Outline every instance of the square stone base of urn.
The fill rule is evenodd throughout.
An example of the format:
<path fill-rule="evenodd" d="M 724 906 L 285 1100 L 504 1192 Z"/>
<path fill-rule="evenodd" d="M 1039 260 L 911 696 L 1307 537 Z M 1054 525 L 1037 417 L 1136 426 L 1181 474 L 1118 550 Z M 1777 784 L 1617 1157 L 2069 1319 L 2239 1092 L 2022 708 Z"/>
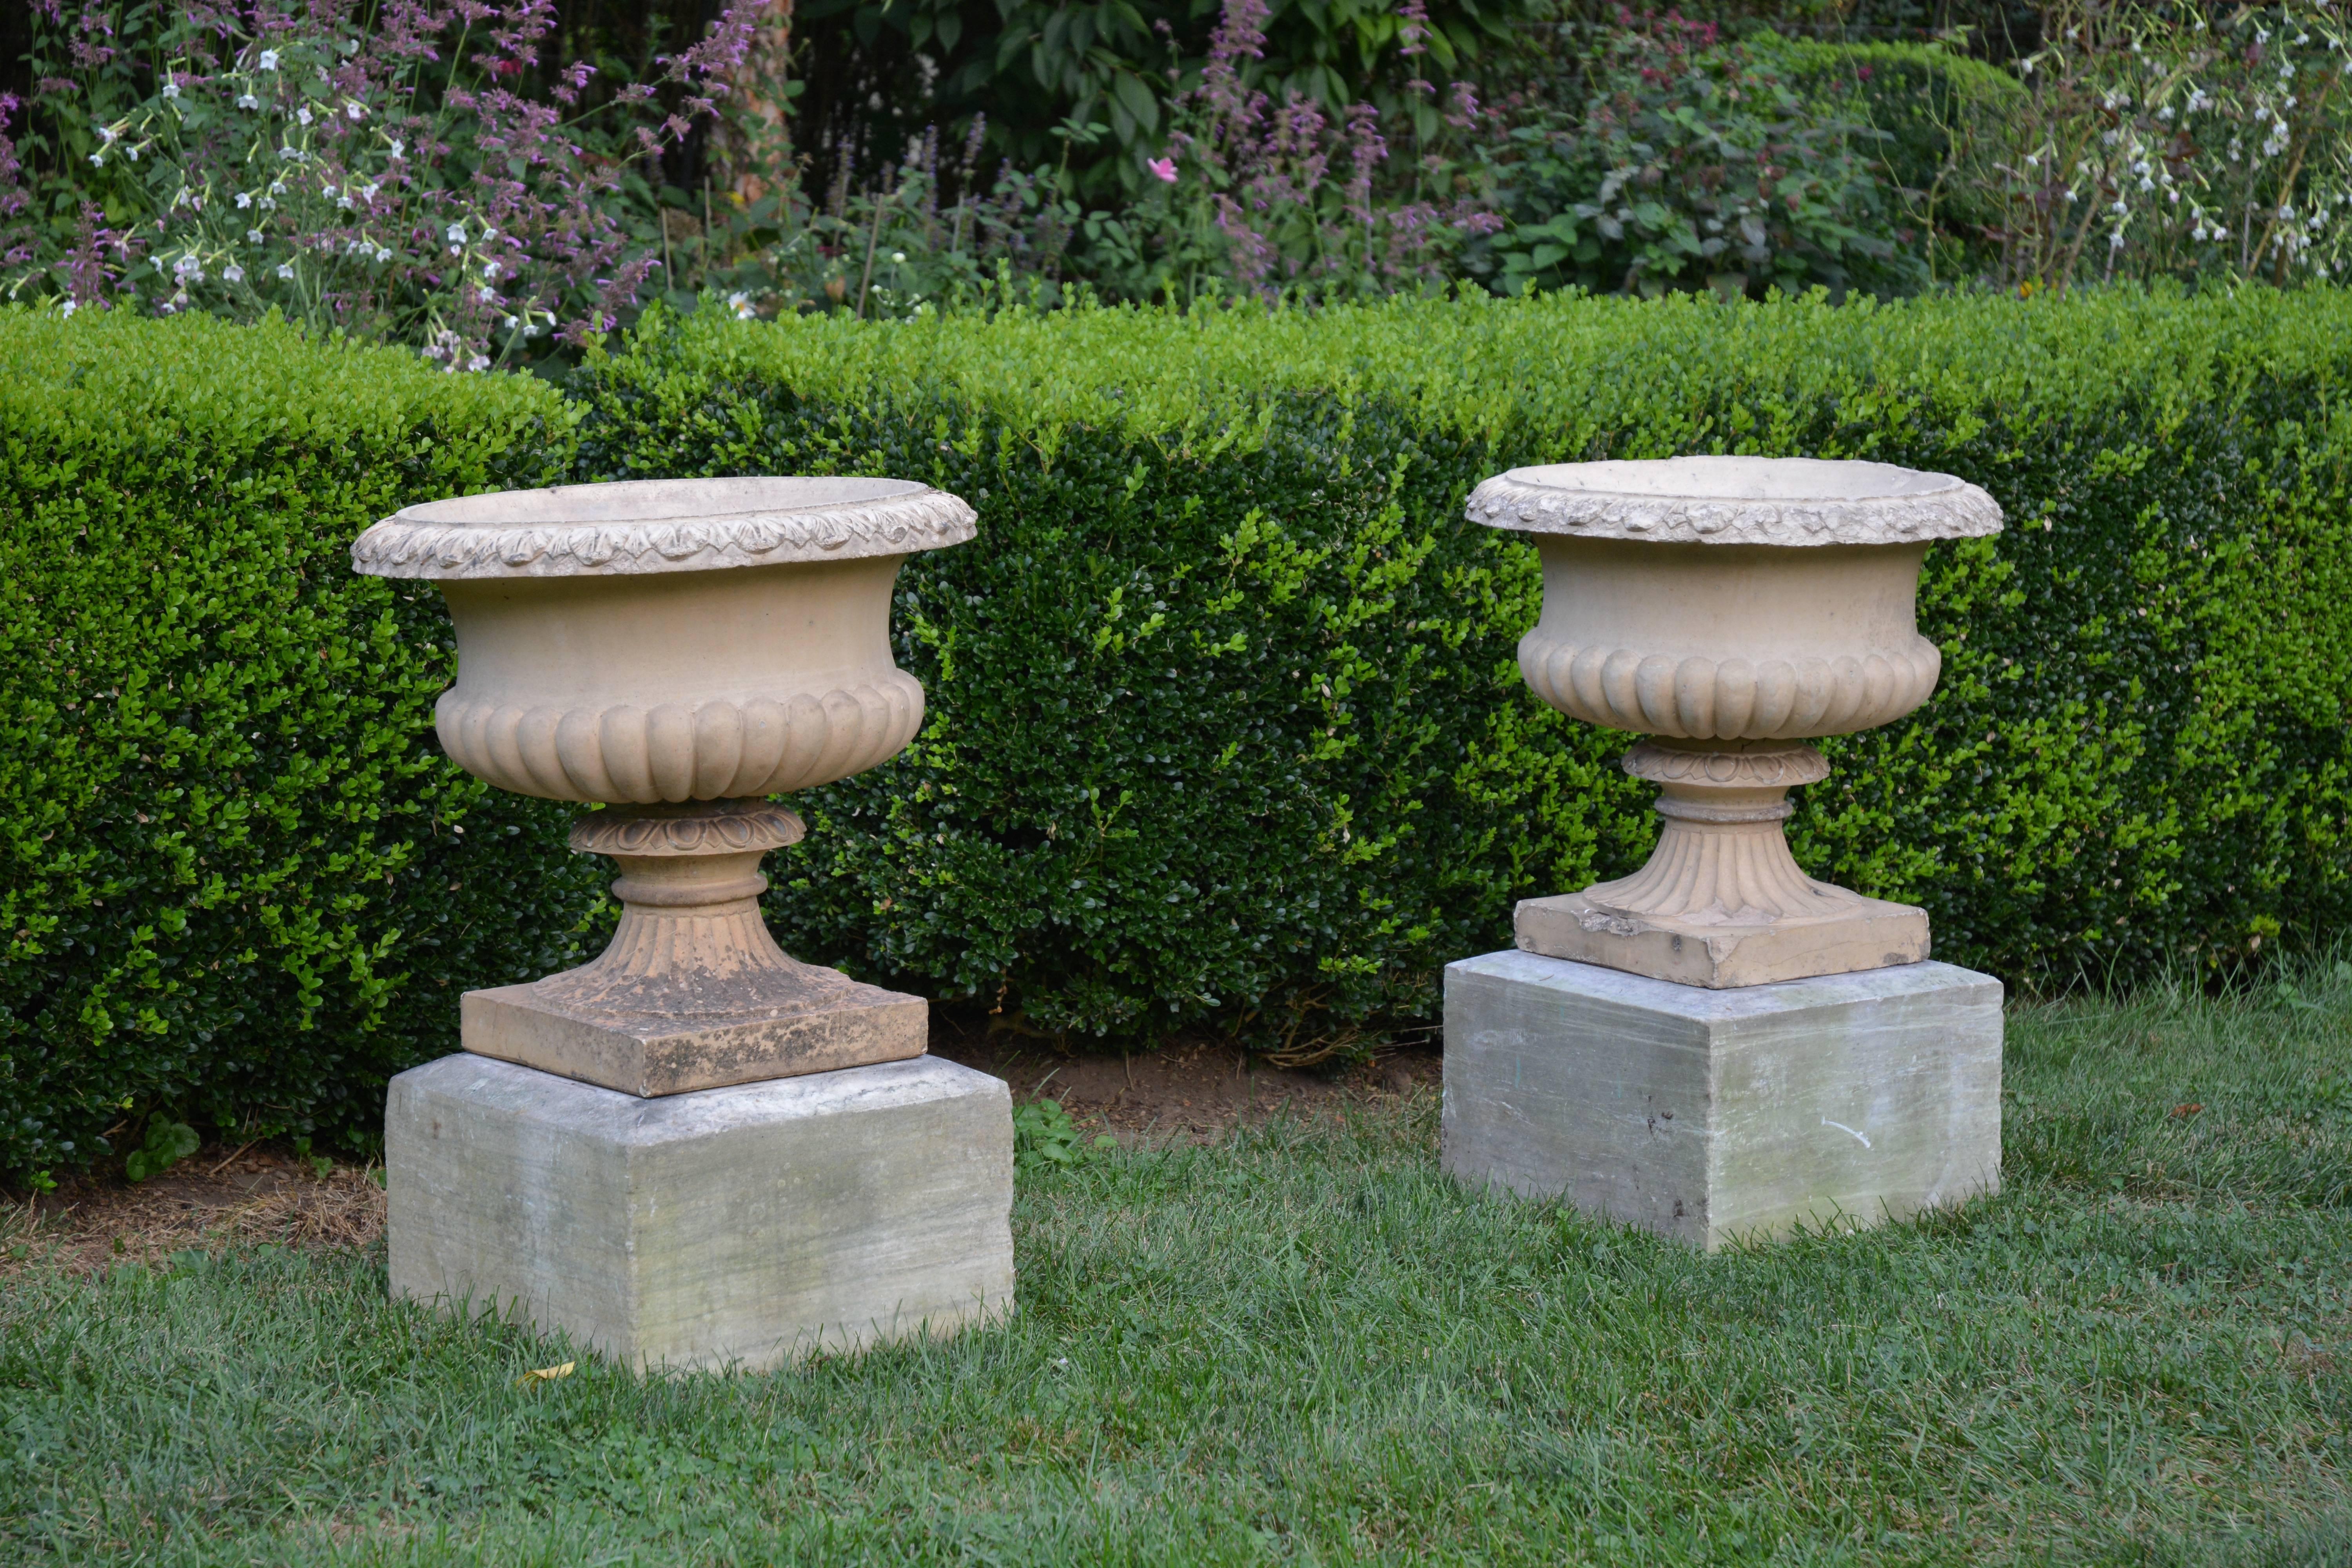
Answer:
<path fill-rule="evenodd" d="M 928 1049 L 929 1004 L 925 999 L 857 982 L 833 969 L 788 960 L 783 967 L 754 969 L 726 979 L 596 983 L 592 966 L 533 982 L 467 992 L 461 996 L 461 1043 L 465 1050 L 640 1096 L 660 1096 L 919 1057 Z"/>
<path fill-rule="evenodd" d="M 469 1310 L 511 1312 L 638 1368 L 772 1368 L 818 1348 L 837 1351 L 953 1331 L 1010 1313 L 1014 1297 L 1009 1221 L 1013 1171 L 1010 1091 L 1002 1080 L 931 1057 L 648 1100 L 463 1052 L 400 1074 L 391 1082 L 386 1120 L 389 1276 L 393 1296 Z"/>
<path fill-rule="evenodd" d="M 1993 978 L 1935 962 L 1727 990 L 1675 984 L 1514 950 L 1456 962 L 1445 971 L 1443 1166 L 1463 1181 L 1573 1205 L 1708 1247 L 1809 1226 L 1871 1225 L 1999 1190 L 2003 987 Z"/>
<path fill-rule="evenodd" d="M 1929 921 L 1926 910 L 1817 884 L 1816 893 L 1837 896 L 1842 907 L 1829 915 L 1785 917 L 1757 924 L 1704 923 L 1678 917 L 1633 914 L 1593 904 L 1583 892 L 1520 901 L 1514 919 L 1517 946 L 1527 952 L 1707 988 L 1745 987 L 1804 977 L 1916 963 L 1929 952 Z"/>

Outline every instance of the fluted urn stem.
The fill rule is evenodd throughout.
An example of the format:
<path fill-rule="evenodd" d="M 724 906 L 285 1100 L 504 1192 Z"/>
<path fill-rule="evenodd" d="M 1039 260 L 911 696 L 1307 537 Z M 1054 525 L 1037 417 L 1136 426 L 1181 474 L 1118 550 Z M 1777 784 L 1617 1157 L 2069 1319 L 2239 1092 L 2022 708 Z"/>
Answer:
<path fill-rule="evenodd" d="M 1627 772 L 1662 785 L 1655 809 L 1664 821 L 1659 843 L 1648 862 L 1633 876 L 1587 889 L 1586 897 L 1595 908 L 1621 914 L 1677 918 L 1696 924 L 1754 924 L 1785 918 L 1837 914 L 1853 897 L 1817 884 L 1799 868 L 1786 844 L 1783 823 L 1793 809 L 1785 797 L 1789 787 L 1826 778 L 1828 764 L 1813 747 L 1776 742 L 1702 750 L 1643 742 L 1623 761 Z"/>
<path fill-rule="evenodd" d="M 583 816 L 572 828 L 570 843 L 576 851 L 611 856 L 621 868 L 612 889 L 623 904 L 622 919 L 604 952 L 585 965 L 542 982 L 577 1001 L 626 997 L 634 1007 L 661 1006 L 688 1015 L 740 1008 L 740 981 L 765 973 L 804 969 L 782 950 L 764 923 L 758 900 L 769 884 L 758 868 L 767 851 L 799 841 L 805 832 L 801 819 L 791 811 L 755 799 L 610 808 Z"/>

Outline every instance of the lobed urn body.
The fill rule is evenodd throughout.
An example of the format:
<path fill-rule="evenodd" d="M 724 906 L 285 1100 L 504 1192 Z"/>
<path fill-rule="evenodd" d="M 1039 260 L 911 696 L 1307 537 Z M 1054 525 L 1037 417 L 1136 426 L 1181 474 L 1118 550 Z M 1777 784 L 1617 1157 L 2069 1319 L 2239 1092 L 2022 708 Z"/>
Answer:
<path fill-rule="evenodd" d="M 1467 505 L 1470 521 L 1528 534 L 1543 562 L 1544 608 L 1518 647 L 1521 673 L 1541 700 L 1580 721 L 1647 735 L 1623 760 L 1627 772 L 1660 784 L 1661 840 L 1649 862 L 1631 877 L 1518 905 L 1517 942 L 1528 951 L 1716 988 L 1916 963 L 1928 954 L 1926 911 L 1863 896 L 1808 877 L 1785 844 L 1786 790 L 1827 777 L 1828 763 L 1807 741 L 1880 726 L 1914 711 L 1936 688 L 1941 656 L 1915 626 L 1917 574 L 1932 541 L 1998 532 L 2000 510 L 1986 492 L 1956 478 L 1872 463 L 1738 458 L 1685 458 L 1517 468 L 1480 484 Z"/>
<path fill-rule="evenodd" d="M 803 837 L 801 819 L 765 797 L 836 781 L 888 761 L 917 734 L 924 714 L 922 688 L 893 662 L 887 628 L 893 584 L 907 554 L 972 538 L 974 513 L 958 498 L 910 481 L 851 478 L 751 478 L 614 483 L 488 494 L 409 508 L 366 531 L 352 548 L 355 571 L 437 583 L 457 634 L 457 679 L 436 704 L 436 731 L 452 760 L 495 786 L 542 798 L 603 805 L 574 824 L 572 847 L 615 858 L 623 918 L 606 952 L 584 966 L 535 982 L 465 994 L 462 1040 L 466 1049 L 647 1097 L 912 1057 L 925 1049 L 927 1005 L 783 954 L 760 918 L 761 858 Z"/>

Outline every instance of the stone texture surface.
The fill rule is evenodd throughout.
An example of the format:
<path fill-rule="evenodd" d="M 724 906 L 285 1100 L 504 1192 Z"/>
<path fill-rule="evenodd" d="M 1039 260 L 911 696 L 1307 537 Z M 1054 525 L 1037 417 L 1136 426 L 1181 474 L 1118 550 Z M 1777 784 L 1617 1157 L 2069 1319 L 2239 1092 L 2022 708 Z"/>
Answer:
<path fill-rule="evenodd" d="M 976 513 L 959 498 L 915 481 L 876 478 L 758 476 L 740 478 L 641 480 L 494 492 L 411 506 L 364 531 L 351 549 L 354 570 L 362 574 L 440 580 L 686 573 L 796 561 L 832 561 L 952 545 L 975 536 Z"/>
<path fill-rule="evenodd" d="M 579 970 L 533 983 L 469 992 L 461 998 L 461 1041 L 466 1050 L 641 1097 L 656 1097 L 920 1057 L 928 1047 L 929 1004 L 922 998 L 858 983 L 833 970 L 788 961 L 789 971 L 760 970 L 733 977 L 725 987 L 726 1014 L 691 1016 L 616 998 L 574 995 L 565 984 Z"/>
<path fill-rule="evenodd" d="M 1999 1189 L 2002 988 L 1997 980 L 1944 963 L 1925 963 L 1731 990 L 1702 989 L 1517 951 L 1458 961 L 1446 969 L 1443 1166 L 1459 1179 L 1576 1206 L 1713 1248 L 1737 1239 L 1781 1234 L 1801 1224 L 1874 1224 Z"/>
<path fill-rule="evenodd" d="M 1703 455 L 1659 460 L 1622 460 L 1522 468 L 1488 479 L 1475 489 L 1465 509 L 1470 521 L 1524 531 L 1692 543 L 1804 546 L 1882 543 L 1998 533 L 2003 521 L 2000 507 L 1985 490 L 1952 476 L 1868 462 Z"/>
<path fill-rule="evenodd" d="M 1012 1310 L 1013 1138 L 1009 1091 L 1002 1080 L 932 1058 L 647 1100 L 461 1052 L 395 1077 L 388 1095 L 386 1131 L 390 1286 L 396 1298 L 513 1310 L 637 1367 L 772 1367 L 821 1347 L 838 1350 L 955 1331 Z"/>
<path fill-rule="evenodd" d="M 1516 910 L 1515 935 L 1518 947 L 1527 952 L 1606 967 L 1686 985 L 1719 990 L 1919 963 L 1929 952 L 1929 922 L 1926 910 L 1824 886 L 1839 907 L 1830 913 L 1741 921 L 1637 913 L 1606 908 L 1589 892 L 1522 901 Z"/>

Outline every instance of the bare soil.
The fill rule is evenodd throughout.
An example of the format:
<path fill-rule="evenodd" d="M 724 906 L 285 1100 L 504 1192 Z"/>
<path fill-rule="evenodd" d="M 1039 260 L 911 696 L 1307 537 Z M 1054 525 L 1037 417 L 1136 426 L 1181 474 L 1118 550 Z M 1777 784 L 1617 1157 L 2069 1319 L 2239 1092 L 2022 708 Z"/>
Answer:
<path fill-rule="evenodd" d="M 143 1184 L 132 1184 L 111 1172 L 68 1177 L 48 1194 L 14 1194 L 0 1210 L 0 1277 L 28 1268 L 91 1272 L 125 1261 L 156 1264 L 180 1250 L 269 1243 L 305 1247 L 370 1246 L 383 1235 L 384 1194 L 376 1167 L 337 1163 L 324 1176 L 289 1148 L 257 1143 L 241 1148 L 211 1146 Z M 1434 1090 L 1441 1074 L 1439 1052 L 1417 1047 L 1339 1068 L 1283 1069 L 1265 1067 L 1227 1041 L 1201 1037 L 1135 1056 L 1084 1055 L 1021 1037 L 962 1026 L 934 1010 L 930 1052 L 1006 1079 L 1017 1102 L 1053 1098 L 1089 1131 L 1107 1131 L 1127 1144 L 1209 1143 L 1245 1123 L 1280 1113 L 1311 1119 Z"/>
<path fill-rule="evenodd" d="M 1108 1131 L 1125 1142 L 1212 1142 L 1239 1125 L 1279 1112 L 1307 1118 L 1339 1113 L 1346 1108 L 1435 1089 L 1441 1076 L 1441 1055 L 1434 1047 L 1414 1047 L 1385 1054 L 1368 1064 L 1296 1069 L 1271 1068 L 1225 1039 L 1185 1038 L 1155 1051 L 1126 1057 L 1058 1050 L 1053 1044 L 960 1025 L 934 1009 L 929 1052 L 1006 1079 L 1017 1101 L 1055 1099 L 1082 1125 Z"/>

